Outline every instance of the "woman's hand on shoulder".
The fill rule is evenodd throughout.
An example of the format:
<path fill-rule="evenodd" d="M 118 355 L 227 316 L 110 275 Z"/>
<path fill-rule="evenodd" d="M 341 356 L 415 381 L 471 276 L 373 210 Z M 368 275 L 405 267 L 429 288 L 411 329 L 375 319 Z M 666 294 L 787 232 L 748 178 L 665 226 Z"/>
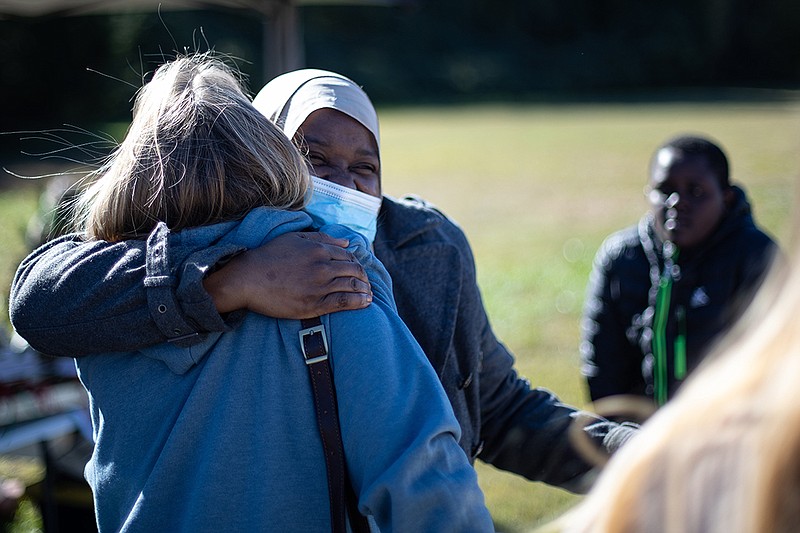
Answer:
<path fill-rule="evenodd" d="M 348 241 L 317 232 L 295 232 L 282 235 L 259 247 L 236 256 L 205 279 L 204 286 L 211 296 L 219 312 L 224 313 L 244 308 L 257 313 L 276 318 L 302 319 L 343 310 L 353 310 L 367 307 L 372 301 L 371 287 L 364 268 L 347 249 Z"/>

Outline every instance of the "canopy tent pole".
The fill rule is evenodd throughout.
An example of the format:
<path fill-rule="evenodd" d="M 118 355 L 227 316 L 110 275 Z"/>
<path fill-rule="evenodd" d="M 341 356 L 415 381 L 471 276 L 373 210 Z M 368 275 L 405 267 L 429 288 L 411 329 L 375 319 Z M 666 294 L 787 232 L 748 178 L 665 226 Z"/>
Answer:
<path fill-rule="evenodd" d="M 296 6 L 290 1 L 283 2 L 269 2 L 270 10 L 262 10 L 263 22 L 262 55 L 264 80 L 269 80 L 283 73 L 305 67 L 305 56 L 302 41 L 302 31 Z"/>

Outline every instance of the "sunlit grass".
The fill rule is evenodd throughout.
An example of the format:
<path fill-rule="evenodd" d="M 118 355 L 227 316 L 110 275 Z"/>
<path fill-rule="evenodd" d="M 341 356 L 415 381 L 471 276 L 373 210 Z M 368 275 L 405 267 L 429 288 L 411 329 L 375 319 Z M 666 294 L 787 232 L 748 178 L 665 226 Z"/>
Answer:
<path fill-rule="evenodd" d="M 678 132 L 703 132 L 721 141 L 731 158 L 734 181 L 745 185 L 753 200 L 757 221 L 783 243 L 789 236 L 796 178 L 800 175 L 800 98 L 781 101 L 697 104 L 513 106 L 493 105 L 381 110 L 384 192 L 394 196 L 415 192 L 437 205 L 464 228 L 474 248 L 482 292 L 495 332 L 517 357 L 517 370 L 534 384 L 555 391 L 565 402 L 585 406 L 587 398 L 579 372 L 578 325 L 587 276 L 595 251 L 606 234 L 635 222 L 646 208 L 643 193 L 649 157 L 658 144 Z M 521 531 L 552 518 L 577 501 L 576 496 L 478 464 L 479 477 L 493 515 L 501 531 Z M 35 195 L 27 190 L 0 194 L 0 283 L 7 288 L 24 245 L 20 234 L 35 205 Z"/>
<path fill-rule="evenodd" d="M 16 479 L 29 486 L 42 481 L 44 477 L 44 468 L 40 461 L 24 456 L 0 456 L 0 477 Z M 37 506 L 27 496 L 22 501 L 16 513 L 14 523 L 7 529 L 8 533 L 29 533 L 41 531 L 42 525 Z"/>
<path fill-rule="evenodd" d="M 29 186 L 25 186 L 20 188 L 3 190 L 0 194 L 0 254 L 0 286 L 2 290 L 0 300 L 0 311 L 3 317 L 0 326 L 6 333 L 10 331 L 7 315 L 7 297 L 12 277 L 17 265 L 27 252 L 27 247 L 25 241 L 25 233 L 29 217 L 36 209 L 38 197 L 36 188 Z M 4 334 L 0 334 L 1 339 Z"/>

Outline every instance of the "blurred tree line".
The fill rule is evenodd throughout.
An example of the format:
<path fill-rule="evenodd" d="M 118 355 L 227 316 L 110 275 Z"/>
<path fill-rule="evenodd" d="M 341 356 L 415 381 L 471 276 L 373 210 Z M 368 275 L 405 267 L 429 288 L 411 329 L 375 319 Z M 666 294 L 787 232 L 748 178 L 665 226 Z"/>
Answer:
<path fill-rule="evenodd" d="M 299 8 L 307 65 L 339 71 L 362 83 L 377 104 L 429 101 L 442 102 L 475 99 L 528 99 L 632 93 L 667 87 L 737 87 L 795 88 L 800 80 L 800 1 L 788 0 L 520 0 L 502 3 L 491 0 L 418 0 L 412 7 L 310 6 Z M 66 123 L 87 127 L 104 122 L 129 120 L 132 97 L 148 72 L 176 51 L 213 49 L 237 57 L 254 93 L 265 83 L 262 68 L 262 22 L 257 14 L 241 10 L 204 11 L 0 20 L 0 100 L 4 103 L 0 119 L 0 131 L 57 127 Z"/>

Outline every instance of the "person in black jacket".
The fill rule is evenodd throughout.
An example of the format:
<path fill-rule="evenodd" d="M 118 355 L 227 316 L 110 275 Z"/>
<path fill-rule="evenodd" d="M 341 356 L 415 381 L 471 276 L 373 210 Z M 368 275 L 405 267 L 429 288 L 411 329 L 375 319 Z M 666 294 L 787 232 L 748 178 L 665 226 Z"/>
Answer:
<path fill-rule="evenodd" d="M 775 242 L 755 225 L 746 195 L 742 187 L 730 184 L 728 158 L 718 145 L 705 137 L 682 135 L 669 140 L 656 150 L 652 158 L 647 196 L 652 209 L 636 225 L 615 233 L 606 239 L 596 255 L 588 287 L 582 322 L 581 354 L 584 362 L 582 369 L 593 401 L 616 395 L 639 395 L 654 399 L 661 406 L 673 395 L 687 375 L 697 367 L 712 342 L 745 307 L 777 250 Z"/>

